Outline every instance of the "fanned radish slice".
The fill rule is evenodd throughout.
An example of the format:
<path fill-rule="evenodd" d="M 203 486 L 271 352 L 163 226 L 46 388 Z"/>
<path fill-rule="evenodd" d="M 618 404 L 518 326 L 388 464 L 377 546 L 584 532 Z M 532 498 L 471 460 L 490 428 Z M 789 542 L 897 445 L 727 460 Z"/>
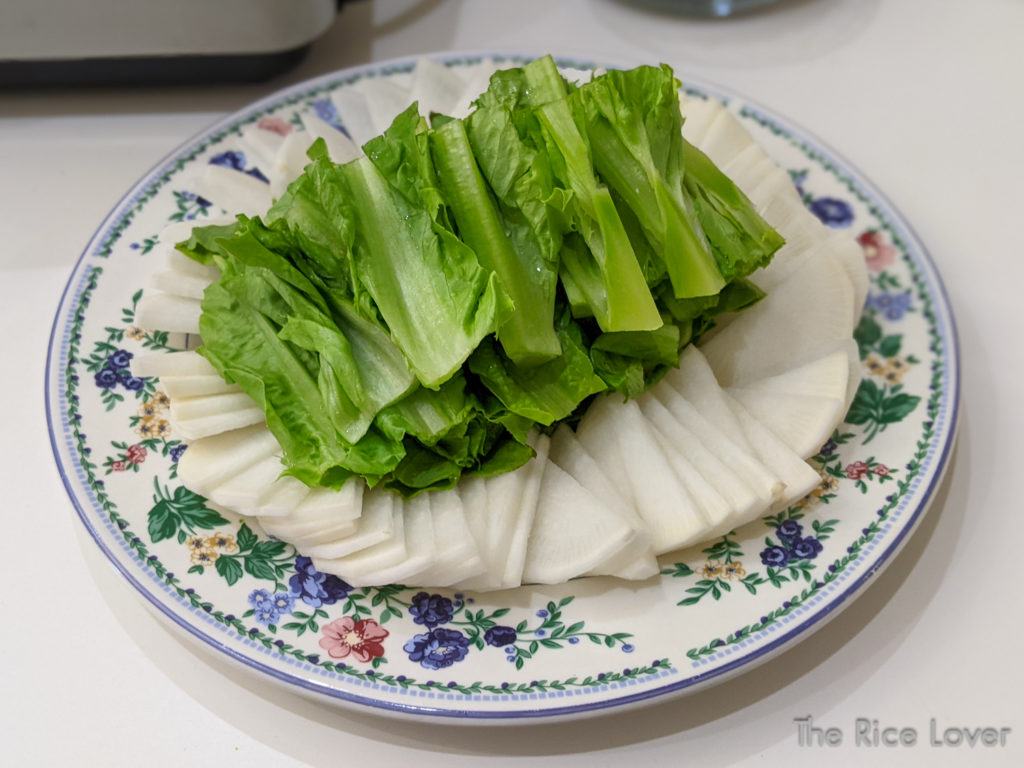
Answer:
<path fill-rule="evenodd" d="M 261 409 L 257 407 L 218 413 L 192 419 L 171 420 L 171 425 L 175 434 L 186 440 L 191 441 L 212 436 L 257 424 L 263 424 L 265 415 Z"/>
<path fill-rule="evenodd" d="M 309 557 L 330 559 L 339 558 L 390 540 L 394 532 L 393 510 L 392 497 L 396 495 L 388 491 L 373 489 L 363 493 L 362 510 L 355 533 L 332 542 L 307 547 L 303 553 Z"/>
<path fill-rule="evenodd" d="M 270 170 L 276 155 L 285 139 L 280 133 L 262 128 L 257 124 L 251 124 L 241 129 L 241 136 L 246 152 L 256 158 L 258 165 L 261 169 Z"/>
<path fill-rule="evenodd" d="M 172 400 L 170 407 L 170 416 L 174 421 L 189 420 L 250 409 L 256 406 L 254 402 L 245 392 L 234 392 Z"/>
<path fill-rule="evenodd" d="M 258 506 L 261 496 L 266 493 L 280 477 L 283 470 L 280 454 L 275 453 L 258 461 L 228 480 L 210 489 L 207 495 L 211 501 L 243 515 L 254 516 L 258 514 Z"/>
<path fill-rule="evenodd" d="M 428 116 L 433 112 L 444 114 L 451 114 L 464 91 L 466 85 L 454 67 L 448 67 L 432 58 L 420 57 L 412 74 L 410 93 L 410 100 L 418 103 L 421 115 Z"/>
<path fill-rule="evenodd" d="M 837 233 L 828 238 L 832 253 L 846 272 L 854 291 L 854 323 L 859 322 L 866 300 L 868 289 L 868 279 L 867 268 L 863 249 L 857 241 L 845 233 Z"/>
<path fill-rule="evenodd" d="M 811 261 L 786 280 L 757 304 L 739 315 L 701 348 L 718 381 L 723 387 L 740 386 L 817 358 L 845 345 L 853 333 L 853 290 L 845 273 L 832 258 Z"/>
<path fill-rule="evenodd" d="M 423 586 L 436 587 L 447 586 L 482 573 L 485 569 L 481 556 L 466 520 L 461 499 L 456 491 L 430 492 L 430 507 L 433 530 L 435 555 L 432 565 L 417 575 L 417 583 Z"/>
<path fill-rule="evenodd" d="M 555 464 L 549 464 L 545 469 L 541 483 L 538 507 L 530 534 L 522 576 L 525 583 L 557 584 L 586 573 L 610 558 L 629 543 L 635 533 L 622 518 Z"/>
<path fill-rule="evenodd" d="M 478 475 L 461 477 L 458 486 L 458 492 L 463 502 L 463 509 L 467 524 L 480 552 L 486 556 L 488 522 L 489 512 L 488 508 L 486 478 Z"/>
<path fill-rule="evenodd" d="M 728 392 L 748 410 L 750 414 L 777 435 L 786 445 L 803 458 L 814 455 L 825 442 L 843 416 L 843 401 L 835 398 L 801 395 L 746 388 L 729 388 Z"/>
<path fill-rule="evenodd" d="M 543 480 L 551 466 L 547 459 L 551 440 L 545 435 L 533 435 L 529 441 L 535 452 L 534 458 L 520 469 L 526 469 L 526 478 L 511 534 L 505 542 L 507 549 L 503 571 L 503 584 L 508 587 L 519 586 L 523 581 L 530 535 L 538 508 Z M 495 549 L 499 546 L 497 540 L 492 540 L 492 545 Z"/>
<path fill-rule="evenodd" d="M 201 264 L 173 247 L 162 244 L 163 255 L 165 266 L 172 271 L 204 279 L 209 282 L 216 280 L 220 275 L 220 270 L 214 266 Z"/>
<path fill-rule="evenodd" d="M 435 559 L 433 525 L 428 494 L 422 493 L 417 496 L 405 501 L 402 506 L 406 554 L 404 560 L 376 574 L 366 574 L 374 577 L 372 583 L 378 585 L 398 582 L 414 584 L 418 579 L 419 574 L 431 567 Z"/>
<path fill-rule="evenodd" d="M 758 421 L 736 400 L 726 395 L 726 401 L 731 408 L 747 434 L 748 440 L 758 457 L 778 476 L 785 482 L 785 491 L 773 506 L 773 511 L 782 510 L 805 496 L 820 483 L 820 477 L 804 460 L 781 441 L 773 432 Z"/>
<path fill-rule="evenodd" d="M 356 87 L 360 89 L 366 97 L 369 116 L 376 135 L 383 134 L 391 125 L 395 117 L 409 107 L 412 102 L 409 88 L 397 83 L 392 78 L 382 77 L 366 77 L 357 82 Z"/>
<path fill-rule="evenodd" d="M 196 193 L 207 199 L 216 206 L 224 210 L 253 216 L 265 213 L 273 202 L 269 184 L 243 172 L 217 165 L 208 165 L 203 175 L 196 179 L 194 185 Z"/>
<path fill-rule="evenodd" d="M 304 113 L 301 118 L 308 133 L 315 139 L 321 139 L 325 142 L 330 159 L 336 163 L 343 164 L 363 155 L 360 149 L 350 137 L 314 114 L 310 113 Z"/>
<path fill-rule="evenodd" d="M 744 431 L 725 398 L 724 393 L 709 365 L 698 347 L 689 344 L 680 356 L 680 363 L 678 367 L 668 371 L 662 379 L 667 386 L 671 386 L 732 441 L 741 448 L 749 449 Z"/>
<path fill-rule="evenodd" d="M 172 246 L 190 238 L 194 227 L 198 226 L 221 225 L 229 224 L 235 221 L 235 217 L 227 214 L 215 214 L 206 216 L 199 220 L 184 220 L 167 224 L 158 236 L 158 240 L 163 244 Z M 193 260 L 189 259 L 191 263 L 199 264 Z"/>
<path fill-rule="evenodd" d="M 296 478 L 289 476 L 282 476 L 269 488 L 260 497 L 255 515 L 261 518 L 288 516 L 310 493 L 311 489 Z"/>
<path fill-rule="evenodd" d="M 330 97 L 343 121 L 345 131 L 355 144 L 360 147 L 376 135 L 373 126 L 366 97 L 363 92 L 352 85 L 346 85 L 334 91 Z"/>
<path fill-rule="evenodd" d="M 364 484 L 360 479 L 352 479 L 339 490 L 319 487 L 313 488 L 288 516 L 265 518 L 260 516 L 259 523 L 264 531 L 301 549 L 311 546 L 328 543 L 353 534 L 357 528 L 362 509 L 362 495 Z"/>
<path fill-rule="evenodd" d="M 187 398 L 211 395 L 242 392 L 238 384 L 230 384 L 226 382 L 218 375 L 197 375 L 195 376 L 165 376 L 160 378 L 160 386 L 170 398 Z"/>
<path fill-rule="evenodd" d="M 172 352 L 143 352 L 135 355 L 129 364 L 133 375 L 137 377 L 157 377 L 162 378 L 166 376 L 185 377 L 189 376 L 208 375 L 219 376 L 215 368 L 203 357 L 195 351 L 176 351 Z"/>
<path fill-rule="evenodd" d="M 473 102 L 487 89 L 491 76 L 501 67 L 489 58 L 483 60 L 469 70 L 466 82 L 463 91 L 452 110 L 450 117 L 465 118 L 471 111 Z"/>
<path fill-rule="evenodd" d="M 316 138 L 313 134 L 306 130 L 296 130 L 285 136 L 272 162 L 273 175 L 271 182 L 271 193 L 274 198 L 279 198 L 289 184 L 299 176 L 309 162 L 307 151 Z"/>
<path fill-rule="evenodd" d="M 263 423 L 242 429 L 224 433 L 191 442 L 178 461 L 177 472 L 184 485 L 196 493 L 207 495 L 210 490 L 236 476 L 257 462 L 279 451 L 280 447 L 273 435 Z"/>
<path fill-rule="evenodd" d="M 402 498 L 385 491 L 383 503 L 389 504 L 392 523 L 392 533 L 386 540 L 342 557 L 328 558 L 312 557 L 314 567 L 321 572 L 335 575 L 343 579 L 352 586 L 379 586 L 393 582 L 405 566 L 407 559 Z"/>
<path fill-rule="evenodd" d="M 753 138 L 734 115 L 727 108 L 719 110 L 710 123 L 699 144 L 699 149 L 711 159 L 717 166 L 722 167 L 744 150 L 753 144 Z"/>
<path fill-rule="evenodd" d="M 198 334 L 201 311 L 201 302 L 196 299 L 161 293 L 147 293 L 139 301 L 136 307 L 135 324 L 140 328 L 157 329 L 173 333 Z"/>
<path fill-rule="evenodd" d="M 763 507 L 768 508 L 782 495 L 783 483 L 748 451 L 731 440 L 698 412 L 695 407 L 666 382 L 662 381 L 638 399 L 642 412 L 651 420 L 653 410 L 652 401 L 660 402 L 671 415 L 675 423 L 686 428 L 705 447 L 726 466 L 730 467 L 755 494 Z"/>
<path fill-rule="evenodd" d="M 783 393 L 800 396 L 824 397 L 843 401 L 846 396 L 849 373 L 848 350 L 844 347 L 817 359 L 795 367 L 785 372 L 747 383 L 744 388 Z"/>
<path fill-rule="evenodd" d="M 636 401 L 619 402 L 608 396 L 597 398 L 580 423 L 577 432 L 578 439 L 602 469 L 609 474 L 621 472 L 626 475 L 626 492 L 630 493 L 637 512 L 647 527 L 655 554 L 674 550 L 698 540 L 707 524 L 666 460 L 663 450 L 657 445 L 651 425 L 643 418 Z"/>
<path fill-rule="evenodd" d="M 167 270 L 154 275 L 152 284 L 155 289 L 171 294 L 201 300 L 205 290 L 213 280 L 212 279 L 174 270 Z"/>
<path fill-rule="evenodd" d="M 681 101 L 681 109 L 684 119 L 682 130 L 684 137 L 697 147 L 701 147 L 708 129 L 719 113 L 725 109 L 721 101 L 712 97 L 702 98 L 695 96 L 686 96 Z"/>

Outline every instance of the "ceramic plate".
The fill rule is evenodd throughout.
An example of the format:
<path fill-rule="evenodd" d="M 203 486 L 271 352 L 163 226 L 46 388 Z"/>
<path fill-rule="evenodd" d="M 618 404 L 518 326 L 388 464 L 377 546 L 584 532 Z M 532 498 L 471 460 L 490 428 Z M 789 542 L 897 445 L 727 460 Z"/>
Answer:
<path fill-rule="evenodd" d="M 141 351 L 173 347 L 183 340 L 135 326 L 134 309 L 158 264 L 153 249 L 157 234 L 171 221 L 202 221 L 215 211 L 191 186 L 208 163 L 226 163 L 259 179 L 259 158 L 242 150 L 242 129 L 254 126 L 285 134 L 310 110 L 340 131 L 346 125 L 336 93 L 364 78 L 406 78 L 416 62 L 408 59 L 343 71 L 286 89 L 231 116 L 180 148 L 138 183 L 106 219 L 76 265 L 58 310 L 48 353 L 47 402 L 54 453 L 71 499 L 97 546 L 145 599 L 177 628 L 259 675 L 332 703 L 390 714 L 453 719 L 546 719 L 583 715 L 701 689 L 751 667 L 810 634 L 847 604 L 896 553 L 926 510 L 950 456 L 956 426 L 959 379 L 955 327 L 939 278 L 921 244 L 897 211 L 849 164 L 796 125 L 740 97 L 686 79 L 686 89 L 720 96 L 792 177 L 808 207 L 829 226 L 851 232 L 863 246 L 871 278 L 867 306 L 857 332 L 864 368 L 863 382 L 845 422 L 812 460 L 822 484 L 802 502 L 708 544 L 664 560 L 661 576 L 639 584 L 597 579 L 483 595 L 395 588 L 356 589 L 317 572 L 289 546 L 255 533 L 245 522 L 210 509 L 176 479 L 176 463 L 184 447 L 170 430 L 158 381 L 131 377 L 128 361 Z M 479 55 L 445 55 L 436 58 L 462 74 L 479 62 Z M 594 62 L 562 60 L 561 64 L 589 69 Z M 515 55 L 493 58 L 517 64 Z"/>

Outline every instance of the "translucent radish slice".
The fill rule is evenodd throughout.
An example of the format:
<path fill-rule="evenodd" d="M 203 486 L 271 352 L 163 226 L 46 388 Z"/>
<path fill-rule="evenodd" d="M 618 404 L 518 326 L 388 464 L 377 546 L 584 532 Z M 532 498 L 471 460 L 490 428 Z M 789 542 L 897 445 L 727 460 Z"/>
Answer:
<path fill-rule="evenodd" d="M 230 384 L 226 382 L 218 375 L 199 375 L 195 376 L 165 376 L 160 378 L 160 386 L 170 398 L 187 398 L 211 395 L 242 392 L 238 384 Z"/>
<path fill-rule="evenodd" d="M 271 166 L 274 172 L 271 181 L 271 193 L 276 198 L 280 197 L 288 185 L 300 175 L 309 161 L 307 151 L 316 138 L 313 134 L 306 130 L 296 130 L 285 136 L 274 158 Z"/>
<path fill-rule="evenodd" d="M 662 381 L 638 399 L 642 410 L 650 419 L 649 405 L 655 398 L 670 412 L 675 422 L 687 429 L 713 454 L 726 466 L 730 467 L 756 495 L 759 501 L 765 508 L 769 507 L 782 495 L 784 483 L 750 452 L 732 441 L 701 414 L 694 406 L 667 383 Z"/>
<path fill-rule="evenodd" d="M 160 247 L 163 251 L 164 264 L 169 270 L 194 276 L 212 282 L 220 276 L 220 270 L 213 266 L 202 264 L 187 256 L 175 248 L 165 245 Z M 203 222 L 204 227 L 207 222 Z"/>
<path fill-rule="evenodd" d="M 758 303 L 738 316 L 701 348 L 718 381 L 725 387 L 738 386 L 772 375 L 817 358 L 845 345 L 853 334 L 853 290 L 845 273 L 833 259 L 817 259 L 811 261 Z"/>
<path fill-rule="evenodd" d="M 462 93 L 452 109 L 451 116 L 461 118 L 467 117 L 472 108 L 472 104 L 488 87 L 491 75 L 501 67 L 491 59 L 485 59 L 469 69 L 464 88 Z"/>
<path fill-rule="evenodd" d="M 428 116 L 433 112 L 451 115 L 465 88 L 464 82 L 454 67 L 449 67 L 430 58 L 423 57 L 418 59 L 412 75 L 410 94 L 410 100 L 418 103 L 421 115 Z"/>
<path fill-rule="evenodd" d="M 597 399 L 579 424 L 576 436 L 606 474 L 625 472 L 628 490 L 638 513 L 648 529 L 654 551 L 658 554 L 680 548 L 699 539 L 706 524 L 695 507 L 693 501 L 667 461 L 662 448 L 657 444 L 652 427 L 644 417 L 635 401 L 620 403 L 609 396 Z"/>
<path fill-rule="evenodd" d="M 720 109 L 708 126 L 698 146 L 714 163 L 720 167 L 726 164 L 753 143 L 753 138 L 728 109 Z"/>
<path fill-rule="evenodd" d="M 749 449 L 745 434 L 738 420 L 726 401 L 724 393 L 702 353 L 695 345 L 688 345 L 680 356 L 680 363 L 678 367 L 668 371 L 662 379 L 667 385 L 672 387 L 734 443 L 741 448 Z"/>
<path fill-rule="evenodd" d="M 355 532 L 351 535 L 332 542 L 306 547 L 302 553 L 312 558 L 322 558 L 329 559 L 340 558 L 390 540 L 394 534 L 393 507 L 392 498 L 395 494 L 388 491 L 374 489 L 363 493 L 362 510 Z"/>
<path fill-rule="evenodd" d="M 201 311 L 200 300 L 163 293 L 147 293 L 139 301 L 136 307 L 135 324 L 140 328 L 157 329 L 173 333 L 198 334 Z"/>
<path fill-rule="evenodd" d="M 712 97 L 702 98 L 695 96 L 686 96 L 681 101 L 681 110 L 684 120 L 682 131 L 685 138 L 697 147 L 701 147 L 708 129 L 719 113 L 725 109 L 721 101 Z"/>
<path fill-rule="evenodd" d="M 350 137 L 314 114 L 306 112 L 301 117 L 305 128 L 314 141 L 321 138 L 326 145 L 330 159 L 335 163 L 343 164 L 362 155 L 361 149 Z"/>
<path fill-rule="evenodd" d="M 520 469 L 525 470 L 525 481 L 510 535 L 505 541 L 507 548 L 502 578 L 504 586 L 509 587 L 519 586 L 524 580 L 524 569 L 527 557 L 530 537 L 539 503 L 543 480 L 551 466 L 547 459 L 551 441 L 546 435 L 533 435 L 529 441 L 535 451 L 535 457 Z M 491 539 L 492 551 L 498 547 L 498 540 Z"/>
<path fill-rule="evenodd" d="M 807 243 L 802 247 L 793 247 L 788 244 L 778 251 L 769 265 L 751 275 L 751 280 L 766 292 L 770 293 L 792 276 L 812 261 L 832 258 L 830 245 L 828 240 L 815 235 L 817 239 Z"/>
<path fill-rule="evenodd" d="M 360 147 L 376 135 L 370 115 L 366 97 L 363 92 L 351 85 L 347 85 L 335 90 L 330 97 L 343 121 L 345 131 L 355 144 Z"/>
<path fill-rule="evenodd" d="M 459 478 L 458 491 L 463 501 L 463 509 L 467 524 L 480 552 L 486 553 L 487 539 L 487 530 L 489 513 L 487 499 L 486 479 L 478 475 Z"/>
<path fill-rule="evenodd" d="M 181 456 L 177 465 L 177 474 L 187 488 L 205 496 L 215 487 L 224 483 L 263 459 L 280 451 L 277 441 L 264 423 L 194 441 Z"/>
<path fill-rule="evenodd" d="M 757 380 L 746 385 L 745 389 L 755 389 L 773 392 L 787 393 L 792 395 L 821 397 L 842 400 L 846 397 L 849 374 L 848 348 L 843 348 L 817 359 L 776 375 Z"/>
<path fill-rule="evenodd" d="M 395 581 L 394 575 L 400 574 L 400 569 L 405 567 L 407 556 L 402 499 L 394 494 L 383 492 L 384 500 L 390 504 L 393 527 L 391 537 L 381 542 L 343 557 L 331 558 L 312 557 L 314 567 L 321 572 L 335 575 L 343 579 L 352 586 L 378 586 Z"/>
<path fill-rule="evenodd" d="M 410 89 L 397 83 L 392 78 L 378 77 L 369 77 L 359 80 L 356 85 L 365 95 L 370 119 L 376 135 L 380 135 L 389 128 L 395 117 L 409 107 L 412 102 Z"/>
<path fill-rule="evenodd" d="M 430 507 L 433 529 L 435 557 L 432 565 L 418 574 L 417 583 L 423 586 L 438 587 L 447 586 L 482 573 L 485 569 L 479 550 L 466 521 L 460 496 L 456 491 L 430 492 Z"/>
<path fill-rule="evenodd" d="M 251 124 L 241 129 L 241 136 L 246 152 L 256 158 L 259 168 L 270 170 L 278 152 L 285 139 L 283 135 L 260 127 L 256 124 Z"/>
<path fill-rule="evenodd" d="M 868 279 L 867 268 L 863 249 L 857 241 L 845 233 L 835 233 L 829 240 L 832 255 L 836 258 L 846 272 L 854 291 L 854 323 L 859 322 L 866 300 L 868 289 Z"/>
<path fill-rule="evenodd" d="M 208 165 L 203 175 L 195 180 L 194 187 L 196 192 L 219 208 L 236 214 L 241 213 L 251 216 L 260 215 L 266 212 L 273 203 L 269 184 L 243 172 L 217 165 Z"/>
<path fill-rule="evenodd" d="M 213 281 L 212 279 L 174 270 L 167 270 L 154 275 L 152 283 L 153 287 L 168 294 L 172 294 L 183 297 L 201 300 L 205 290 Z"/>
<path fill-rule="evenodd" d="M 253 516 L 258 515 L 260 498 L 269 490 L 280 477 L 284 468 L 279 453 L 265 457 L 223 483 L 211 488 L 207 495 L 210 500 L 239 514 Z"/>
<path fill-rule="evenodd" d="M 171 424 L 173 432 L 183 439 L 191 441 L 200 439 L 258 424 L 263 424 L 265 416 L 261 408 L 256 407 L 220 413 L 198 418 L 178 420 L 172 417 Z"/>
<path fill-rule="evenodd" d="M 289 516 L 294 510 L 310 493 L 311 489 L 296 478 L 289 476 L 282 476 L 260 496 L 256 513 L 259 518 Z"/>
<path fill-rule="evenodd" d="M 406 555 L 404 560 L 377 574 L 366 574 L 374 578 L 372 583 L 378 585 L 399 582 L 409 584 L 415 584 L 420 574 L 432 566 L 435 560 L 433 525 L 428 494 L 422 493 L 403 503 L 403 517 Z"/>
<path fill-rule="evenodd" d="M 143 352 L 135 355 L 129 364 L 133 375 L 137 377 L 192 376 L 197 375 L 218 375 L 215 369 L 206 359 L 196 352 L 192 351 L 176 351 L 172 352 Z"/>
<path fill-rule="evenodd" d="M 788 508 L 792 504 L 805 496 L 822 481 L 817 473 L 770 430 L 753 417 L 745 408 L 734 399 L 726 395 L 726 401 L 743 427 L 756 454 L 785 484 L 785 491 L 773 506 L 773 512 Z"/>
<path fill-rule="evenodd" d="M 295 545 L 298 549 L 332 542 L 352 534 L 356 531 L 362 508 L 362 492 L 365 484 L 360 479 L 352 479 L 339 490 L 324 488 L 313 488 L 288 516 L 259 518 L 259 524 L 267 533 Z"/>
<path fill-rule="evenodd" d="M 729 389 L 728 393 L 743 405 L 751 415 L 772 431 L 792 450 L 804 459 L 815 455 L 828 438 L 843 416 L 843 401 L 835 398 L 801 395 L 738 387 Z"/>
<path fill-rule="evenodd" d="M 245 392 L 233 392 L 172 400 L 170 407 L 170 416 L 174 421 L 191 420 L 225 414 L 235 411 L 247 410 L 256 406 L 254 402 Z"/>
<path fill-rule="evenodd" d="M 549 464 L 544 471 L 541 483 L 538 506 L 529 538 L 522 578 L 525 583 L 557 584 L 586 573 L 613 556 L 630 542 L 635 533 L 614 510 L 606 506 L 593 494 L 555 464 Z"/>

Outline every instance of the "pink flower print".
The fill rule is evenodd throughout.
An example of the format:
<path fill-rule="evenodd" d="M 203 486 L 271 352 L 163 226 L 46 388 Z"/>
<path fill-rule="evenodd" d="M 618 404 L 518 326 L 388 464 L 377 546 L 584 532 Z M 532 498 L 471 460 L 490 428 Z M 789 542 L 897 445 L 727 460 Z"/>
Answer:
<path fill-rule="evenodd" d="M 857 461 L 847 466 L 845 470 L 846 477 L 852 480 L 859 480 L 867 476 L 870 470 L 869 465 L 863 461 Z"/>
<path fill-rule="evenodd" d="M 874 230 L 869 230 L 862 233 L 857 239 L 864 252 L 867 267 L 874 272 L 879 272 L 893 263 L 896 253 L 895 247 L 885 242 L 881 234 Z"/>
<path fill-rule="evenodd" d="M 322 627 L 323 636 L 319 641 L 320 647 L 326 650 L 332 658 L 344 658 L 350 655 L 356 660 L 363 663 L 384 655 L 384 649 L 381 643 L 390 633 L 372 619 L 358 621 L 351 617 L 342 617 Z"/>
<path fill-rule="evenodd" d="M 889 468 L 883 464 L 878 464 L 871 470 L 875 475 L 879 477 L 885 477 L 889 476 L 890 472 Z"/>
<path fill-rule="evenodd" d="M 257 123 L 257 127 L 262 130 L 270 131 L 278 134 L 282 136 L 289 134 L 292 130 L 292 126 L 281 118 L 277 117 L 263 117 Z"/>
<path fill-rule="evenodd" d="M 126 470 L 126 462 L 119 460 L 112 462 L 111 469 L 116 472 L 122 472 Z"/>
<path fill-rule="evenodd" d="M 129 447 L 126 454 L 127 461 L 134 464 L 141 464 L 146 460 L 147 452 L 146 448 L 138 443 Z"/>

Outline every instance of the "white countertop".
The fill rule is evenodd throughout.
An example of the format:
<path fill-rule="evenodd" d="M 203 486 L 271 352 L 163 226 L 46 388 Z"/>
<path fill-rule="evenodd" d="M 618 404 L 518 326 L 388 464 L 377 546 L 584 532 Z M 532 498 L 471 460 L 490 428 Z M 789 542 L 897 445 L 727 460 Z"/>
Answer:
<path fill-rule="evenodd" d="M 261 86 L 0 93 L 0 284 L 6 372 L 0 379 L 0 400 L 8 409 L 0 452 L 6 523 L 1 543 L 3 648 L 0 658 L 0 761 L 8 765 L 185 766 L 469 765 L 500 757 L 502 764 L 615 765 L 1024 765 L 1024 673 L 1018 543 L 1024 548 L 1024 510 L 1013 488 L 1024 464 L 1024 447 L 1011 431 L 1024 425 L 1018 381 L 1024 376 L 1020 229 L 1024 134 L 1024 6 L 1016 0 L 790 0 L 771 10 L 716 23 L 657 15 L 614 0 L 477 2 L 429 1 L 353 4 L 296 70 Z M 413 724 L 342 713 L 266 686 L 164 630 L 88 540 L 55 471 L 40 394 L 49 332 L 64 282 L 97 225 L 129 186 L 172 149 L 217 118 L 282 86 L 341 67 L 428 51 L 514 48 L 638 61 L 665 60 L 677 69 L 749 96 L 821 137 L 876 184 L 916 229 L 946 282 L 960 331 L 964 396 L 958 448 L 947 479 L 922 525 L 881 578 L 835 620 L 770 663 L 705 692 L 633 712 L 559 725 L 475 728 Z M 837 748 L 799 746 L 795 719 L 807 716 L 851 734 L 856 717 L 876 718 L 882 726 L 915 727 L 922 738 L 916 748 L 855 747 L 850 736 Z M 930 747 L 926 737 L 932 717 L 939 726 L 1011 728 L 1004 747 Z"/>

